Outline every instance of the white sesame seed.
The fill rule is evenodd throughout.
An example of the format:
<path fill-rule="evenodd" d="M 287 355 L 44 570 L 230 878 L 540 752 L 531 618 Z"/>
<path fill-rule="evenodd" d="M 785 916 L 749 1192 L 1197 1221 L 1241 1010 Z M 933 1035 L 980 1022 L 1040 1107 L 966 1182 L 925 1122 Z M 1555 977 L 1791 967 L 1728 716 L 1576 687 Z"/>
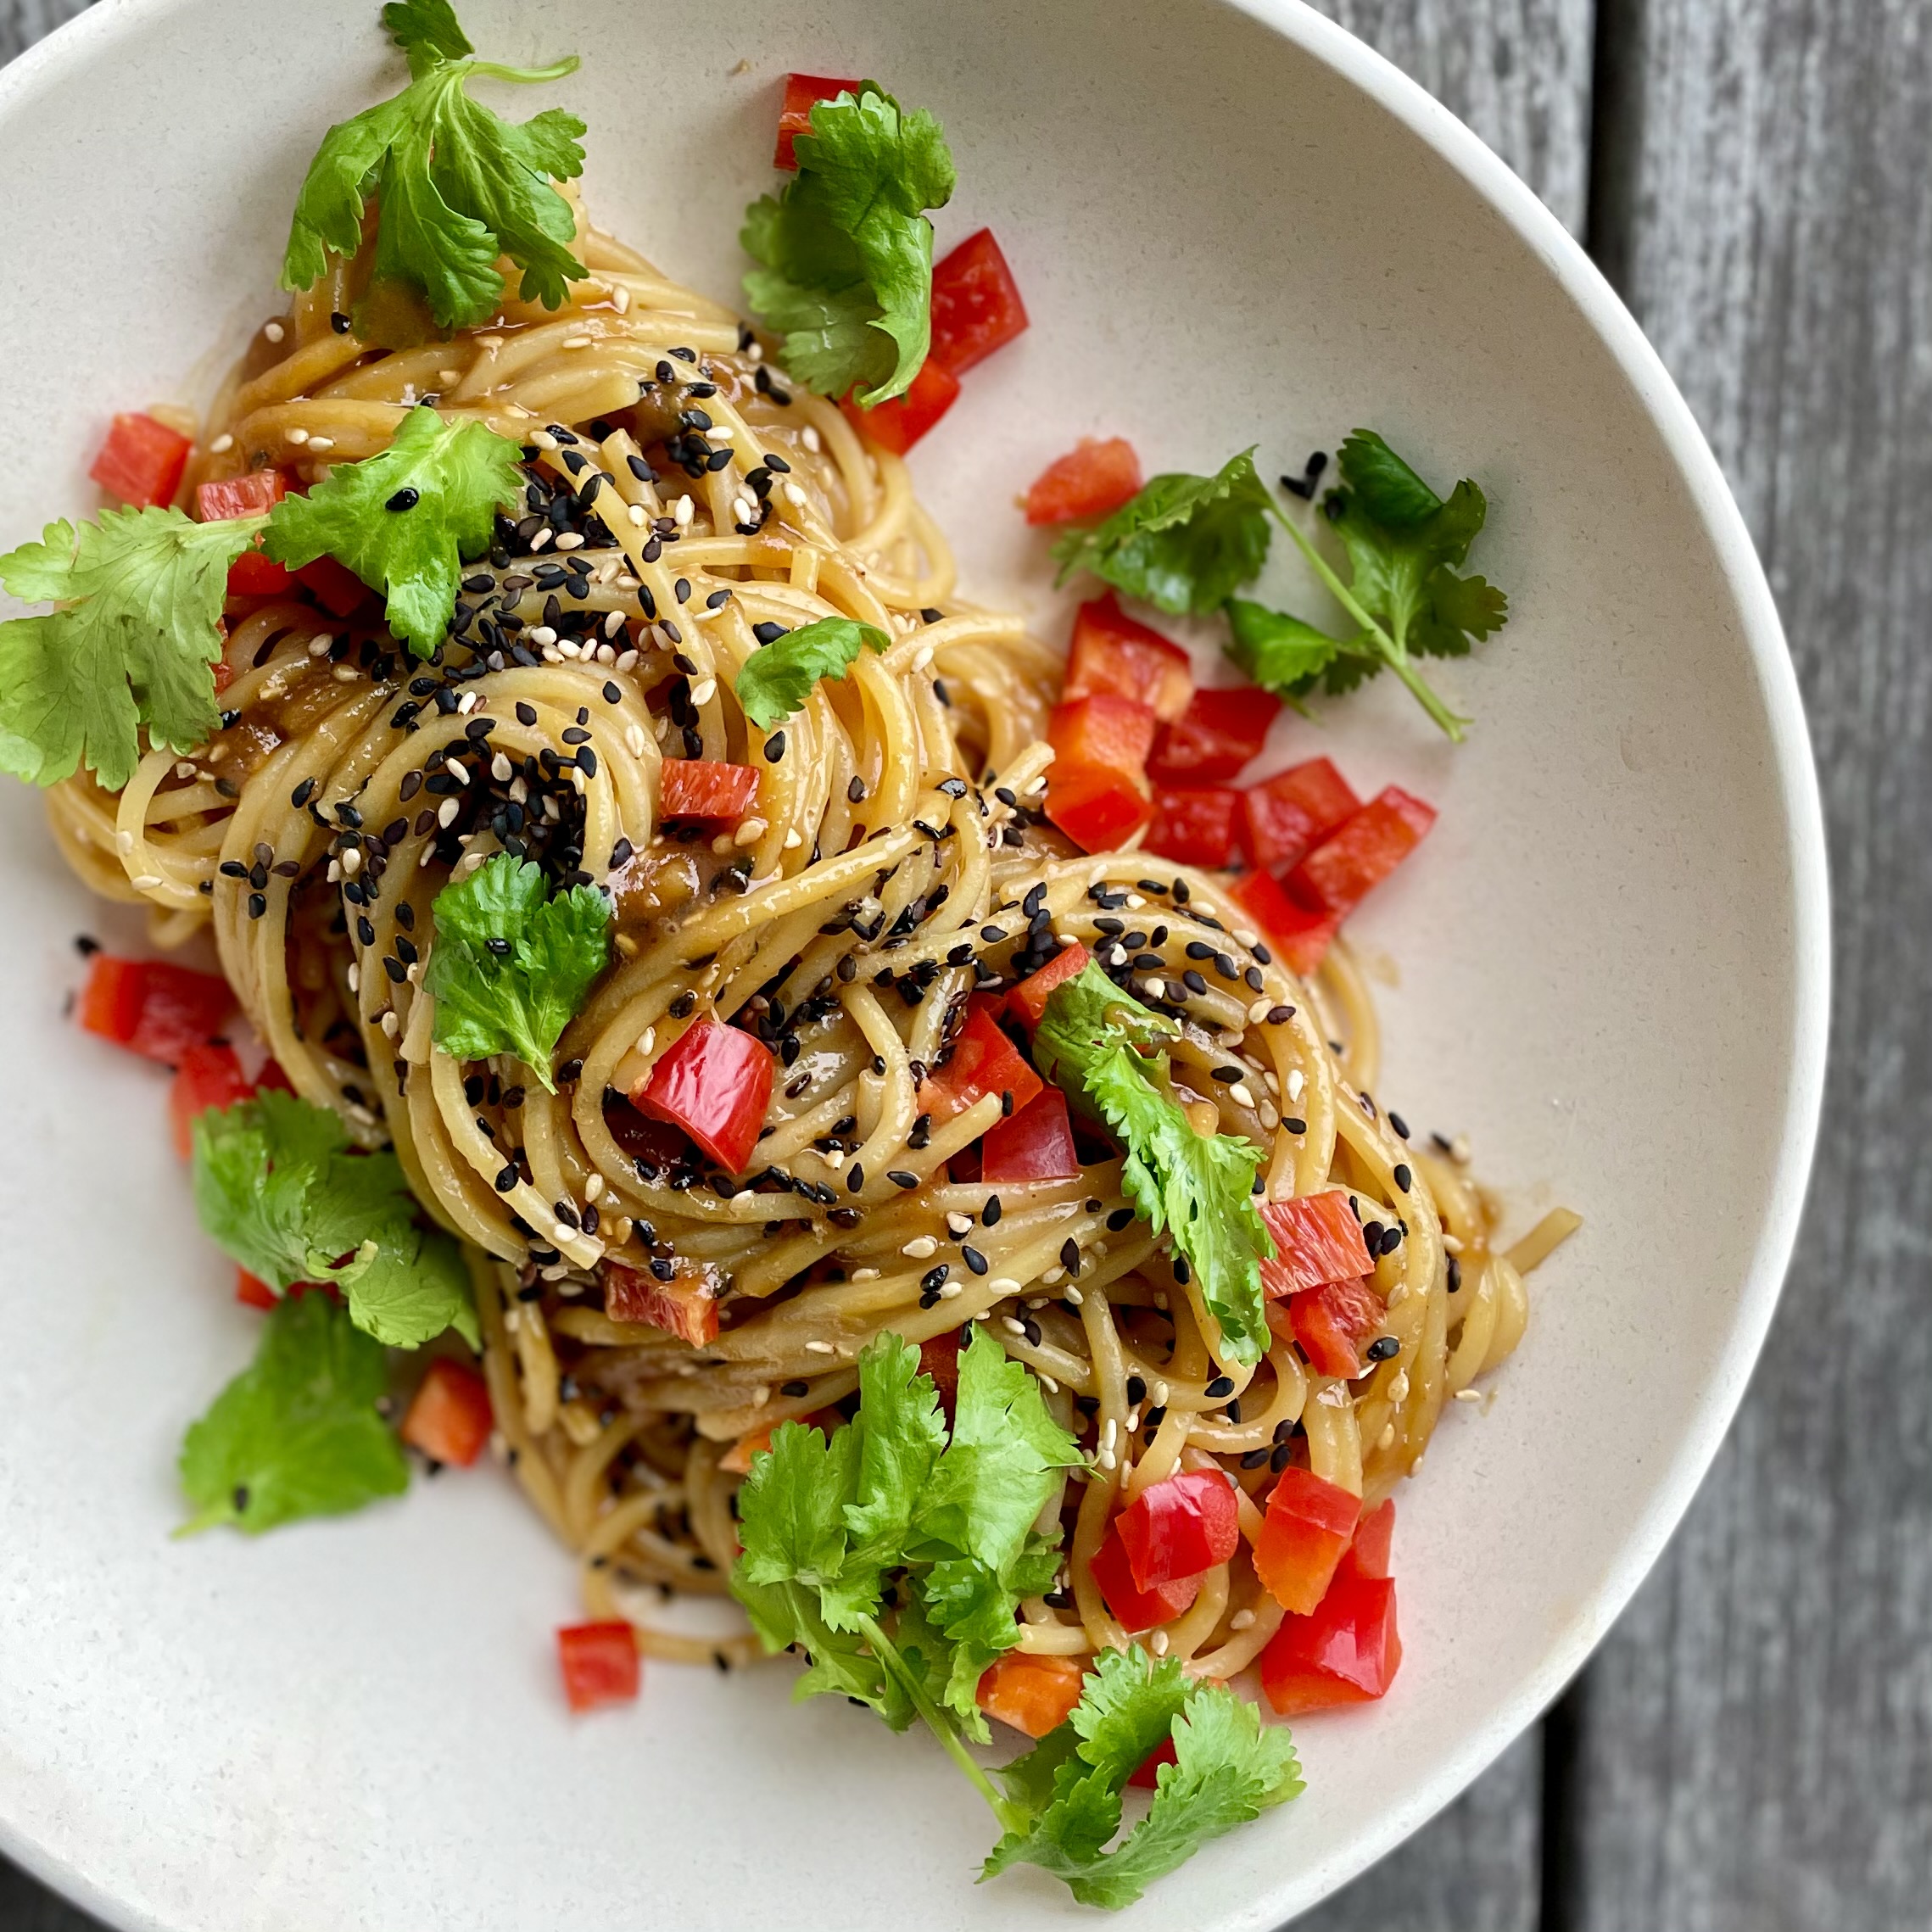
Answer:
<path fill-rule="evenodd" d="M 1110 1449 L 1103 1449 L 1097 1453 L 1095 1460 L 1097 1466 L 1103 1472 L 1111 1473 L 1118 1468 L 1118 1458 L 1116 1453 Z"/>
<path fill-rule="evenodd" d="M 444 368 L 438 371 L 438 379 L 445 388 L 451 387 L 459 382 L 461 377 L 461 371 L 454 368 Z"/>
<path fill-rule="evenodd" d="M 1253 1002 L 1248 1010 L 1247 1018 L 1250 1025 L 1259 1025 L 1271 1008 L 1273 1002 L 1265 996 Z"/>
<path fill-rule="evenodd" d="M 507 785 L 511 779 L 512 769 L 510 761 L 505 754 L 500 751 L 493 758 L 490 768 L 493 779 L 500 785 Z"/>
<path fill-rule="evenodd" d="M 628 287 L 619 284 L 614 287 L 611 292 L 611 299 L 614 309 L 620 315 L 627 313 L 631 303 L 631 294 Z"/>
<path fill-rule="evenodd" d="M 529 440 L 533 446 L 547 451 L 554 451 L 559 447 L 556 438 L 546 430 L 540 430 L 533 433 Z"/>
<path fill-rule="evenodd" d="M 628 506 L 627 513 L 628 520 L 634 526 L 641 527 L 648 522 L 648 512 L 644 505 L 634 504 Z"/>
<path fill-rule="evenodd" d="M 588 335 L 578 335 L 564 338 L 561 346 L 567 349 L 586 349 L 593 345 L 594 338 Z"/>
<path fill-rule="evenodd" d="M 1250 1087 L 1244 1081 L 1233 1083 L 1229 1089 L 1230 1096 L 1237 1105 L 1251 1108 L 1256 1105 L 1255 1097 Z"/>
<path fill-rule="evenodd" d="M 1482 1391 L 1473 1388 L 1466 1388 L 1455 1392 L 1455 1400 L 1468 1403 L 1480 1403 L 1483 1398 Z"/>
<path fill-rule="evenodd" d="M 942 1285 L 939 1292 L 941 1299 L 955 1298 L 963 1292 L 963 1284 L 955 1281 L 949 1281 Z"/>
<path fill-rule="evenodd" d="M 393 1039 L 397 1038 L 400 1030 L 399 1016 L 391 1008 L 384 1011 L 380 1019 L 380 1025 L 385 1035 Z"/>
<path fill-rule="evenodd" d="M 1376 1439 L 1376 1448 L 1385 1451 L 1393 1445 L 1396 1433 L 1393 1422 L 1385 1425 Z"/>
<path fill-rule="evenodd" d="M 585 540 L 582 533 L 572 531 L 564 531 L 557 535 L 555 540 L 555 548 L 561 551 L 570 551 L 581 547 Z"/>
<path fill-rule="evenodd" d="M 209 449 L 211 454 L 225 454 L 234 447 L 234 438 L 231 433 L 224 432 L 210 441 Z"/>
<path fill-rule="evenodd" d="M 1406 1399 L 1410 1393 L 1410 1379 L 1405 1371 L 1402 1371 L 1391 1380 L 1387 1392 L 1388 1399 L 1393 1404 L 1399 1404 Z"/>
<path fill-rule="evenodd" d="M 197 768 L 193 761 L 185 759 L 177 762 L 174 768 L 174 777 L 181 779 L 187 779 L 194 777 Z"/>
<path fill-rule="evenodd" d="M 445 799 L 438 810 L 438 824 L 443 828 L 446 829 L 454 823 L 459 809 L 459 801 L 453 797 Z"/>
<path fill-rule="evenodd" d="M 783 494 L 788 503 L 799 509 L 807 508 L 808 500 L 803 490 L 794 482 L 787 480 L 783 486 Z"/>
<path fill-rule="evenodd" d="M 814 426 L 808 424 L 802 429 L 801 442 L 807 449 L 814 454 L 820 453 L 824 446 L 819 433 Z"/>
<path fill-rule="evenodd" d="M 975 1224 L 972 1216 L 955 1210 L 947 1212 L 946 1223 L 950 1232 L 956 1236 L 963 1236 L 969 1231 Z"/>
<path fill-rule="evenodd" d="M 734 437 L 736 433 L 733 425 L 714 422 L 713 426 L 706 434 L 714 442 L 729 443 Z"/>
<path fill-rule="evenodd" d="M 624 736 L 627 748 L 634 758 L 643 758 L 647 747 L 647 740 L 642 727 L 634 723 L 626 726 Z"/>
<path fill-rule="evenodd" d="M 635 648 L 627 648 L 617 654 L 614 662 L 615 667 L 621 672 L 628 672 L 634 668 L 639 655 Z"/>
<path fill-rule="evenodd" d="M 831 1354 L 835 1352 L 833 1344 L 821 1340 L 812 1340 L 806 1343 L 805 1346 L 807 1350 L 816 1354 Z"/>
<path fill-rule="evenodd" d="M 900 1252 L 907 1258 L 917 1259 L 927 1259 L 936 1252 L 938 1242 L 932 1236 L 920 1236 L 905 1243 Z"/>
<path fill-rule="evenodd" d="M 1066 1271 L 1064 1267 L 1056 1265 L 1047 1269 L 1040 1278 L 1045 1284 L 1053 1285 L 1064 1280 Z"/>
<path fill-rule="evenodd" d="M 282 324 L 277 321 L 271 321 L 265 325 L 264 333 L 267 340 L 273 343 L 280 343 L 284 338 L 286 332 Z"/>
<path fill-rule="evenodd" d="M 552 536 L 551 528 L 546 524 L 539 528 L 529 540 L 530 549 L 533 553 L 542 550 L 550 544 Z"/>
<path fill-rule="evenodd" d="M 625 621 L 624 613 L 619 610 L 613 610 L 606 616 L 602 627 L 606 638 L 615 639 L 622 630 Z"/>
<path fill-rule="evenodd" d="M 1149 1650 L 1156 1658 L 1165 1656 L 1170 1646 L 1169 1634 L 1165 1630 L 1156 1630 L 1149 1641 Z"/>
<path fill-rule="evenodd" d="M 334 440 L 327 437 L 311 435 L 308 442 L 308 447 L 312 451 L 327 451 L 334 448 Z"/>
<path fill-rule="evenodd" d="M 161 876 L 149 874 L 135 877 L 130 882 L 136 890 L 148 891 L 159 887 L 163 883 Z"/>
<path fill-rule="evenodd" d="M 1013 1316 L 1002 1316 L 1002 1326 L 1013 1334 L 1024 1337 L 1026 1332 L 1024 1323 Z"/>
<path fill-rule="evenodd" d="M 345 663 L 332 667 L 332 675 L 335 680 L 344 684 L 358 680 L 360 673 L 357 667 Z"/>
<path fill-rule="evenodd" d="M 1242 1609 L 1233 1615 L 1230 1620 L 1230 1631 L 1244 1631 L 1253 1627 L 1256 1620 L 1255 1612 L 1251 1609 Z"/>
<path fill-rule="evenodd" d="M 1006 1277 L 995 1277 L 988 1284 L 989 1291 L 999 1298 L 1016 1294 L 1019 1292 L 1020 1284 L 1013 1279 Z"/>
<path fill-rule="evenodd" d="M 1084 1304 L 1084 1297 L 1082 1293 L 1076 1286 L 1068 1284 L 1064 1291 L 1064 1298 L 1077 1307 Z"/>
<path fill-rule="evenodd" d="M 557 634 L 554 628 L 544 624 L 539 624 L 530 628 L 526 634 L 530 641 L 542 647 L 555 645 L 557 641 Z"/>
<path fill-rule="evenodd" d="M 701 706 L 710 702 L 716 694 L 717 689 L 716 678 L 706 676 L 691 687 L 690 693 L 690 702 L 696 706 Z"/>
<path fill-rule="evenodd" d="M 679 496 L 673 506 L 672 512 L 674 521 L 680 528 L 688 527 L 695 517 L 695 506 L 693 498 L 687 494 Z"/>
<path fill-rule="evenodd" d="M 1165 999 L 1167 992 L 1166 984 L 1161 977 L 1156 975 L 1148 977 L 1144 983 L 1146 990 L 1149 996 L 1157 1000 Z"/>
<path fill-rule="evenodd" d="M 360 972 L 359 966 L 352 961 L 346 969 L 346 980 L 349 990 L 353 993 L 359 991 L 360 985 Z"/>
<path fill-rule="evenodd" d="M 796 829 L 787 829 L 783 843 L 785 850 L 796 850 L 803 846 L 802 837 Z"/>
<path fill-rule="evenodd" d="M 312 639 L 307 647 L 309 656 L 318 659 L 327 656 L 332 645 L 333 639 L 327 634 Z"/>
<path fill-rule="evenodd" d="M 351 877 L 360 869 L 362 856 L 360 847 L 349 846 L 344 849 L 341 856 L 341 865 L 345 877 Z"/>
<path fill-rule="evenodd" d="M 298 427 L 290 428 L 287 433 L 287 440 L 298 445 L 306 444 L 309 440 L 309 432 L 304 428 Z"/>
<path fill-rule="evenodd" d="M 445 760 L 444 771 L 453 781 L 466 786 L 471 782 L 471 775 L 467 768 L 460 759 L 452 758 Z"/>

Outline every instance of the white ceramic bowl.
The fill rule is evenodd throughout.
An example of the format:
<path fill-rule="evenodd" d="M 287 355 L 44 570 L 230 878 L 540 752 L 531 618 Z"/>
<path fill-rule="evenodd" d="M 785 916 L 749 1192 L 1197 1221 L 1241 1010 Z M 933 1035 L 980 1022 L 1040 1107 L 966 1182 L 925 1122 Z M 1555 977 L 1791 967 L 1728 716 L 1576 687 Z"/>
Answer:
<path fill-rule="evenodd" d="M 1015 489 L 1082 433 L 1127 433 L 1155 467 L 1209 467 L 1252 440 L 1272 472 L 1364 422 L 1382 427 L 1438 482 L 1473 472 L 1494 504 L 1480 561 L 1515 600 L 1508 631 L 1440 680 L 1479 723 L 1453 752 L 1393 687 L 1331 708 L 1321 742 L 1366 784 L 1400 777 L 1443 807 L 1430 846 L 1359 922 L 1367 945 L 1399 963 L 1384 1092 L 1418 1125 L 1468 1129 L 1520 1223 L 1560 1198 L 1589 1226 L 1535 1282 L 1534 1322 L 1489 1411 L 1455 1409 L 1399 1508 L 1404 1672 L 1384 1706 L 1300 1725 L 1307 1795 L 1214 1845 L 1122 1924 L 1265 1929 L 1339 1885 L 1450 1798 L 1555 1694 L 1626 1601 L 1685 1506 L 1739 1398 L 1788 1259 L 1820 1098 L 1827 969 L 1823 845 L 1799 701 L 1772 604 L 1739 517 L 1685 407 L 1626 313 L 1557 224 L 1467 131 L 1387 64 L 1293 0 L 951 0 L 946 8 L 715 0 L 696 16 L 624 0 L 463 0 L 469 30 L 497 58 L 586 57 L 560 98 L 589 120 L 592 206 L 673 272 L 729 296 L 741 207 L 766 187 L 778 76 L 787 68 L 875 75 L 943 118 L 961 168 L 941 244 L 991 222 L 1025 289 L 1031 332 L 982 370 L 914 465 L 982 594 L 1022 598 L 1057 635 L 1042 553 L 1009 506 Z M 59 1024 L 76 931 L 112 930 L 59 867 L 31 797 L 0 795 L 8 917 L 0 925 L 0 1054 L 14 1094 L 0 1192 L 0 1844 L 119 1926 L 181 1932 L 522 1932 L 537 1926 L 1028 1928 L 1081 1917 L 1043 1877 L 970 1884 L 990 1822 L 941 1755 L 831 1700 L 790 1709 L 782 1669 L 730 1677 L 658 1667 L 634 1711 L 572 1723 L 556 1693 L 550 1632 L 574 1611 L 570 1569 L 505 1483 L 488 1473 L 419 1485 L 405 1504 L 266 1538 L 173 1541 L 172 1456 L 183 1424 L 246 1355 L 253 1316 L 232 1305 L 163 1135 L 161 1081 Z M 195 399 L 269 304 L 293 191 L 321 131 L 396 84 L 370 0 L 106 0 L 0 77 L 0 342 L 16 461 L 0 476 L 0 539 L 92 504 L 83 469 L 110 409 Z"/>

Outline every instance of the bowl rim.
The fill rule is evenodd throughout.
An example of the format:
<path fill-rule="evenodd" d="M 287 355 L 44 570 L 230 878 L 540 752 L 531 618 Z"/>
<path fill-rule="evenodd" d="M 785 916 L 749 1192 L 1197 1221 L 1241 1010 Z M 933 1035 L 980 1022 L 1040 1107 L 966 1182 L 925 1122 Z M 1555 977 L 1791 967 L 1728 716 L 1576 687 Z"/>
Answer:
<path fill-rule="evenodd" d="M 1772 1320 L 1795 1244 L 1822 1113 L 1829 1006 L 1831 928 L 1822 801 L 1797 678 L 1771 590 L 1745 521 L 1708 442 L 1672 378 L 1628 307 L 1578 242 L 1521 178 L 1471 128 L 1384 56 L 1302 0 L 1213 0 L 1286 40 L 1390 115 L 1465 181 L 1534 254 L 1607 350 L 1645 411 L 1682 477 L 1739 613 L 1766 718 L 1778 790 L 1787 817 L 1792 902 L 1793 1057 L 1768 1203 L 1740 1286 L 1730 1332 L 1674 1453 L 1651 1483 L 1648 1504 L 1602 1584 L 1577 1603 L 1535 1667 L 1413 1793 L 1261 1893 L 1218 1932 L 1267 1932 L 1335 1893 L 1452 1802 L 1558 1698 L 1626 1608 L 1689 1509 L 1742 1401 Z M 138 22 L 193 8 L 201 0 L 96 0 L 0 70 L 0 119 L 45 85 L 98 58 Z M 166 1925 L 134 1902 L 104 1892 L 80 1868 L 33 1840 L 0 1812 L 0 1853 L 85 1910 L 126 1932 L 169 1932 Z"/>

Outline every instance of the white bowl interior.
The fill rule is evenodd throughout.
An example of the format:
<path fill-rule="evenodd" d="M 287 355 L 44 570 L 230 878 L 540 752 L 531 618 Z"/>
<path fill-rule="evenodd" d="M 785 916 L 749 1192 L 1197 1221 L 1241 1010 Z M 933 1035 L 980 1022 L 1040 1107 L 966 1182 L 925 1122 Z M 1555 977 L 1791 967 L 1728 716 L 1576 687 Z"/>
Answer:
<path fill-rule="evenodd" d="M 1563 1200 L 1589 1226 L 1535 1281 L 1533 1327 L 1488 1410 L 1456 1408 L 1399 1508 L 1404 1674 L 1382 1707 L 1300 1726 L 1307 1795 L 1214 1845 L 1121 1924 L 1265 1928 L 1332 1888 L 1450 1796 L 1548 1700 L 1623 1602 L 1685 1503 L 1741 1390 L 1788 1252 L 1817 1108 L 1823 989 L 1822 840 L 1795 691 L 1762 582 L 1712 463 L 1635 329 L 1524 189 L 1417 91 L 1311 14 L 1270 2 L 1267 25 L 1205 0 L 960 0 L 943 9 L 716 0 L 703 23 L 632 0 L 465 0 L 464 21 L 496 58 L 585 57 L 560 98 L 588 119 L 591 208 L 673 274 L 729 296 L 743 204 L 763 189 L 782 70 L 874 74 L 944 120 L 961 170 L 940 245 L 991 222 L 1025 288 L 1032 331 L 980 371 L 913 464 L 979 594 L 1018 600 L 1058 639 L 1066 610 L 1010 500 L 1081 433 L 1127 433 L 1152 467 L 1209 467 L 1250 441 L 1271 474 L 1364 422 L 1382 427 L 1439 483 L 1472 472 L 1494 505 L 1478 562 L 1514 599 L 1509 629 L 1439 681 L 1479 722 L 1455 751 L 1391 688 L 1277 729 L 1277 760 L 1329 750 L 1363 788 L 1400 779 L 1443 809 L 1426 852 L 1360 918 L 1361 940 L 1392 967 L 1385 1094 L 1418 1128 L 1468 1129 L 1517 1226 Z M 10 917 L 0 929 L 0 1059 L 12 1069 L 0 1421 L 0 1834 L 117 1923 L 193 1931 L 656 1923 L 693 1932 L 755 1922 L 1022 1929 L 1078 1917 L 1048 1879 L 969 1883 L 991 1823 L 941 1755 L 830 1700 L 790 1710 L 783 1668 L 729 1677 L 656 1667 L 635 1712 L 572 1723 L 556 1690 L 550 1632 L 576 1612 L 570 1565 L 494 1474 L 420 1482 L 406 1504 L 264 1538 L 168 1541 L 180 1430 L 247 1354 L 254 1316 L 233 1306 L 164 1136 L 162 1080 L 58 1024 L 77 932 L 116 930 L 61 869 L 29 796 L 0 793 Z M 91 504 L 83 471 L 112 408 L 194 400 L 269 305 L 293 188 L 321 131 L 396 84 L 370 0 L 108 0 L 0 85 L 0 330 L 16 444 L 36 454 L 0 476 L 0 540 Z"/>

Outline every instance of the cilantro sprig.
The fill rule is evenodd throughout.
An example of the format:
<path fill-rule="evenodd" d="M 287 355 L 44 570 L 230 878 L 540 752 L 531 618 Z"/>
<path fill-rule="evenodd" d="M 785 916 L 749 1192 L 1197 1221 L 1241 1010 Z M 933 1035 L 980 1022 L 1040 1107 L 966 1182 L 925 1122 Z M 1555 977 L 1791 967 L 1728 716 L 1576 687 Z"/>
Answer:
<path fill-rule="evenodd" d="M 741 244 L 761 265 L 744 277 L 751 308 L 769 327 L 784 334 L 785 364 L 792 375 L 823 395 L 840 396 L 863 384 L 862 402 L 869 407 L 906 393 L 930 347 L 933 230 L 924 213 L 947 202 L 956 182 L 952 159 L 938 122 L 925 110 L 904 111 L 891 96 L 870 82 L 812 107 L 810 130 L 794 142 L 798 171 L 779 195 L 762 197 L 747 208 Z"/>
<path fill-rule="evenodd" d="M 801 709 L 821 678 L 840 678 L 864 647 L 880 653 L 890 648 L 891 640 L 885 632 L 848 618 L 829 617 L 795 629 L 761 647 L 738 673 L 734 690 L 745 716 L 761 729 L 767 729 Z"/>
<path fill-rule="evenodd" d="M 447 0 L 393 0 L 382 12 L 385 27 L 407 56 L 412 82 L 401 93 L 329 130 L 310 165 L 297 202 L 281 278 L 286 289 L 307 289 L 326 271 L 329 253 L 352 258 L 361 246 L 365 205 L 373 198 L 380 211 L 371 282 L 353 317 L 359 338 L 393 348 L 411 347 L 427 335 L 422 315 L 443 332 L 481 324 L 501 305 L 505 284 L 495 265 L 505 255 L 522 269 L 521 297 L 556 309 L 565 302 L 568 282 L 588 272 L 571 251 L 576 224 L 569 204 L 551 184 L 583 172 L 584 123 L 561 109 L 546 109 L 524 123 L 508 122 L 467 95 L 474 76 L 530 85 L 562 79 L 578 67 L 575 55 L 540 68 L 520 69 L 477 59 Z"/>
<path fill-rule="evenodd" d="M 1080 1107 L 1099 1118 L 1125 1147 L 1124 1187 L 1137 1213 L 1158 1233 L 1168 1229 L 1199 1285 L 1203 1302 L 1220 1327 L 1219 1351 L 1225 1359 L 1250 1365 L 1258 1361 L 1269 1343 L 1259 1262 L 1273 1254 L 1272 1243 L 1254 1204 L 1254 1187 L 1263 1151 L 1237 1136 L 1198 1134 L 1170 1090 L 1167 1060 L 1159 1049 L 1179 1032 L 1177 1024 L 1142 1005 L 1092 962 L 1051 994 L 1034 1041 L 1036 1065 Z"/>
<path fill-rule="evenodd" d="M 415 1202 L 394 1153 L 352 1153 L 338 1114 L 281 1092 L 267 1091 L 224 1109 L 204 1111 L 193 1127 L 193 1186 L 203 1228 L 231 1257 L 281 1293 L 299 1281 L 326 1283 L 342 1291 L 354 1325 L 382 1344 L 411 1348 L 454 1326 L 474 1347 L 479 1338 L 466 1270 L 454 1240 L 416 1226 Z"/>
<path fill-rule="evenodd" d="M 464 880 L 444 887 L 432 904 L 437 934 L 425 974 L 425 986 L 437 1003 L 433 1031 L 437 1044 L 459 1059 L 478 1059 L 503 1052 L 516 1053 L 548 1091 L 554 1091 L 551 1058 L 558 1037 L 580 1008 L 589 986 L 608 963 L 614 907 L 605 892 L 578 885 L 550 897 L 542 870 L 532 862 L 498 852 Z"/>

